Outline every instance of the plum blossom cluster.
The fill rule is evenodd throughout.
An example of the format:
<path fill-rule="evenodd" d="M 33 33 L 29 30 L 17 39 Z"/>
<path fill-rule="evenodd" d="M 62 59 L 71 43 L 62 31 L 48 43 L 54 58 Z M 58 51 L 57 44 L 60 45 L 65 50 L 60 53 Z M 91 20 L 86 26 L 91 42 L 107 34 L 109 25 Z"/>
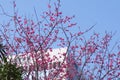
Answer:
<path fill-rule="evenodd" d="M 27 80 L 31 78 L 33 80 L 63 80 L 67 79 L 72 80 L 110 80 L 119 79 L 120 77 L 120 48 L 118 43 L 112 48 L 109 47 L 111 43 L 110 42 L 112 39 L 113 35 L 109 33 L 105 33 L 105 34 L 102 38 L 101 35 L 97 33 L 91 34 L 91 36 L 88 35 L 86 39 L 84 35 L 84 34 L 89 32 L 93 27 L 93 26 L 84 31 L 80 31 L 79 27 L 78 27 L 76 22 L 72 21 L 75 17 L 76 16 L 63 16 L 63 12 L 60 9 L 61 5 L 60 0 L 54 1 L 50 0 L 47 6 L 48 7 L 48 11 L 43 11 L 43 14 L 39 15 L 40 14 L 36 14 L 36 9 L 35 12 L 35 17 L 37 20 L 27 18 L 17 13 L 17 6 L 15 2 L 13 2 L 14 11 L 14 15 L 8 17 L 10 18 L 7 22 L 6 24 L 2 24 L 0 29 L 0 33 L 4 43 L 7 48 L 6 52 L 8 56 L 15 55 L 17 56 L 13 59 L 13 62 L 17 63 L 18 66 L 22 66 L 24 68 L 25 72 L 23 76 L 24 80 Z M 56 46 L 59 50 L 61 48 L 65 48 L 65 51 L 63 50 L 54 53 L 54 49 Z M 79 31 L 71 31 L 75 29 Z"/>

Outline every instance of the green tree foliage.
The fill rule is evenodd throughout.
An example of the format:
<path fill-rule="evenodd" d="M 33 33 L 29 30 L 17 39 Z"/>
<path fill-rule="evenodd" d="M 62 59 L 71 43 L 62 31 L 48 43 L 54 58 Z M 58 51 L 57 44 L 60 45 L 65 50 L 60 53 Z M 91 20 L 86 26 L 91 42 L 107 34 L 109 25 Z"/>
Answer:
<path fill-rule="evenodd" d="M 10 62 L 10 60 L 8 63 L 6 53 L 2 44 L 0 44 L 0 80 L 22 80 L 22 68 L 21 67 L 17 67 L 17 65 Z"/>

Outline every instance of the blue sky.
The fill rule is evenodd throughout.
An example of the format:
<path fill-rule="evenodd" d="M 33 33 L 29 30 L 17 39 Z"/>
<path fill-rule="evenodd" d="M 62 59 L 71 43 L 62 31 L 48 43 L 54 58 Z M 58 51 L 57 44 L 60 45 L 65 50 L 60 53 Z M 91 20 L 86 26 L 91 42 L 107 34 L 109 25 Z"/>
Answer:
<path fill-rule="evenodd" d="M 95 24 L 96 24 L 92 31 L 97 31 L 95 32 L 103 33 L 104 31 L 108 31 L 108 32 L 112 31 L 113 32 L 117 32 L 116 36 L 119 38 L 120 30 L 120 0 L 61 0 L 61 6 L 62 4 L 61 10 L 62 10 L 64 15 L 66 15 L 70 16 L 74 15 L 76 16 L 74 20 L 76 21 L 81 28 L 83 30 L 84 30 Z M 34 6 L 36 9 L 38 14 L 41 14 L 43 10 L 44 11 L 45 11 L 47 7 L 46 3 L 48 3 L 48 0 L 16 0 L 18 12 L 20 12 L 21 15 L 25 15 L 31 17 L 34 15 Z M 13 10 L 12 5 L 12 0 L 0 0 L 0 3 L 6 11 L 7 13 L 12 14 Z M 0 19 L 0 24 L 6 20 L 7 19 L 2 16 L 0 16 L 1 20 Z M 0 11 L 1 13 L 1 9 Z"/>
<path fill-rule="evenodd" d="M 62 2 L 63 4 L 64 10 L 65 8 L 65 13 L 68 14 L 75 14 L 76 16 L 76 20 L 81 27 L 85 28 L 91 26 L 96 23 L 97 23 L 97 24 L 94 29 L 95 30 L 99 32 L 102 32 L 106 30 L 109 31 L 116 31 L 120 32 L 120 7 L 119 2 L 120 4 L 120 0 L 75 0 L 77 1 L 69 0 L 70 1 L 66 0 Z"/>
<path fill-rule="evenodd" d="M 119 26 L 120 28 L 120 22 L 119 24 L 120 18 L 120 4 L 119 6 L 120 1 L 118 0 L 113 0 L 115 1 L 111 0 L 112 1 L 108 0 L 79 0 L 75 1 L 71 1 L 70 4 L 69 4 L 64 7 L 69 9 L 66 10 L 70 10 L 67 12 L 69 13 L 73 12 L 71 13 L 76 14 L 77 18 L 78 20 L 79 18 L 80 24 L 84 25 L 82 26 L 86 25 L 88 26 L 96 23 L 97 23 L 96 27 L 100 27 L 98 28 L 102 30 L 107 29 L 105 30 L 109 29 L 112 30 L 114 29 L 119 30 L 116 28 L 119 28 L 120 30 Z M 67 4 L 67 2 L 65 3 Z"/>

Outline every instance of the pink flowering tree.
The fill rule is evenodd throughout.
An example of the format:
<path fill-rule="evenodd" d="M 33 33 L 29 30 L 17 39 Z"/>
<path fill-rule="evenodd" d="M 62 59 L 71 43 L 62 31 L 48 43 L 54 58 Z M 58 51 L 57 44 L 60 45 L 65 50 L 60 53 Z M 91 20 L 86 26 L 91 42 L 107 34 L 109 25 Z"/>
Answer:
<path fill-rule="evenodd" d="M 26 80 L 30 79 L 35 80 L 61 80 L 65 79 L 74 80 L 111 80 L 120 78 L 120 50 L 119 43 L 116 43 L 111 49 L 110 46 L 110 42 L 114 34 L 110 33 L 105 33 L 105 35 L 101 37 L 101 35 L 97 33 L 94 33 L 86 39 L 84 34 L 89 32 L 94 26 L 91 27 L 84 31 L 81 31 L 76 22 L 73 21 L 73 20 L 75 16 L 64 16 L 60 9 L 61 5 L 59 0 L 54 2 L 49 1 L 48 6 L 47 4 L 48 9 L 47 11 L 43 11 L 43 13 L 39 17 L 37 13 L 36 14 L 36 9 L 34 9 L 35 15 L 36 20 L 32 19 L 22 16 L 18 13 L 17 12 L 16 7 L 17 7 L 15 2 L 13 2 L 14 15 L 10 15 L 6 13 L 4 7 L 1 6 L 2 11 L 3 15 L 4 15 L 9 18 L 8 22 L 4 23 L 6 24 L 1 24 L 0 31 L 1 36 L 3 40 L 3 42 L 7 48 L 6 52 L 8 56 L 8 59 L 14 63 L 17 63 L 18 66 L 22 66 L 25 72 L 22 77 Z M 59 53 L 60 55 L 61 56 L 57 57 L 59 55 L 54 55 L 51 59 L 50 55 L 53 55 L 53 51 L 55 47 L 60 48 L 66 48 L 66 52 Z M 62 62 L 58 62 L 51 64 L 53 62 L 60 59 L 63 55 L 65 57 L 64 58 Z M 14 56 L 14 59 L 12 60 L 9 56 Z M 71 31 L 75 29 L 78 31 Z"/>

